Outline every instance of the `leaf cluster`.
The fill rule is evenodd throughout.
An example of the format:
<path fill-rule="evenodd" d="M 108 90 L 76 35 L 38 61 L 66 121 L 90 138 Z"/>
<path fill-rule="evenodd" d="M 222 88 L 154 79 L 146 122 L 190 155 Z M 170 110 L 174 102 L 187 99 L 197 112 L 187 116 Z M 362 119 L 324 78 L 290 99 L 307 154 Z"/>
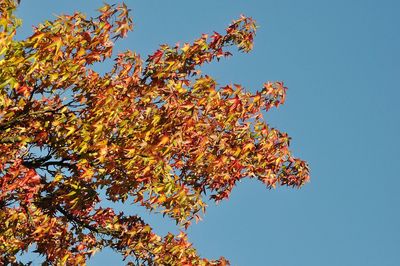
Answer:
<path fill-rule="evenodd" d="M 18 3 L 11 0 L 1 0 L 0 5 L 0 252 L 0 262 L 18 265 L 17 254 L 25 252 L 34 245 L 38 253 L 44 256 L 45 264 L 83 265 L 88 257 L 105 247 L 110 247 L 124 256 L 130 264 L 147 265 L 227 265 L 226 259 L 212 261 L 199 257 L 184 233 L 159 237 L 139 216 L 117 213 L 113 209 L 103 207 L 107 201 L 137 204 L 170 217 L 186 228 L 205 211 L 207 195 L 217 202 L 227 198 L 238 181 L 247 177 L 258 179 L 270 188 L 280 185 L 299 187 L 309 180 L 308 168 L 305 162 L 291 155 L 288 135 L 268 126 L 262 117 L 262 113 L 285 102 L 286 88 L 282 82 L 267 82 L 256 93 L 249 93 L 238 84 L 221 86 L 210 76 L 201 74 L 200 67 L 204 64 L 230 56 L 229 46 L 237 46 L 239 51 L 248 52 L 253 48 L 256 25 L 252 19 L 242 16 L 231 24 L 223 34 L 203 35 L 192 43 L 172 47 L 164 44 L 144 61 L 137 53 L 129 51 L 118 54 L 110 71 L 102 75 L 95 71 L 93 65 L 111 57 L 115 41 L 124 38 L 133 25 L 126 5 L 106 5 L 99 9 L 99 16 L 87 19 L 82 13 L 60 16 L 35 27 L 33 34 L 24 40 L 15 40 L 16 30 L 22 22 L 13 15 Z"/>

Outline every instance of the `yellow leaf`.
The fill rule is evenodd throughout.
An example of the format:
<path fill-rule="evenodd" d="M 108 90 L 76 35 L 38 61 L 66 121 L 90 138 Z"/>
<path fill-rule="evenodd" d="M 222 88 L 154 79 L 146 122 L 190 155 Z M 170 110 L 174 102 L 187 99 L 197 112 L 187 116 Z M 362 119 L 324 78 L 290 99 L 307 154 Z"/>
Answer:
<path fill-rule="evenodd" d="M 169 141 L 169 137 L 165 135 L 161 138 L 161 139 L 159 143 L 158 142 L 158 146 L 164 145 Z"/>
<path fill-rule="evenodd" d="M 66 135 L 66 137 L 67 137 L 74 133 L 76 129 L 75 128 L 74 126 L 69 126 L 71 127 L 67 127 L 65 128 L 69 130 L 68 131 Z"/>
<path fill-rule="evenodd" d="M 183 52 L 187 52 L 189 50 L 190 46 L 188 43 L 185 43 L 181 49 Z"/>
<path fill-rule="evenodd" d="M 254 145 L 253 143 L 249 143 L 247 144 L 243 147 L 244 152 L 245 151 L 250 150 L 253 150 L 255 146 Z"/>

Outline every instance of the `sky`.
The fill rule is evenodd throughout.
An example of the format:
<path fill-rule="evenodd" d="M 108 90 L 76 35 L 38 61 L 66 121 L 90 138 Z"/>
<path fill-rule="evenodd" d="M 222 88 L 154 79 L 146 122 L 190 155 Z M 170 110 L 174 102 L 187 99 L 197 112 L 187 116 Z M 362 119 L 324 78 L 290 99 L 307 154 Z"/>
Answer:
<path fill-rule="evenodd" d="M 251 0 L 155 1 L 125 0 L 132 10 L 135 27 L 126 39 L 119 41 L 116 51 L 132 50 L 141 54 L 144 59 L 162 43 L 190 42 L 204 33 L 220 32 L 241 14 L 253 17 L 259 25 L 253 51 L 248 54 L 234 53 L 233 57 L 204 67 L 202 72 L 213 76 L 221 85 L 237 83 L 252 91 L 260 89 L 265 81 L 283 81 L 289 89 L 285 105 L 264 115 L 267 123 L 287 133 L 292 137 L 291 146 L 293 154 L 309 162 L 312 181 L 300 189 L 280 188 L 269 190 L 260 182 L 251 179 L 239 183 L 228 200 L 216 205 L 211 203 L 201 221 L 188 229 L 189 238 L 202 256 L 215 259 L 223 256 L 229 259 L 232 265 L 317 266 L 359 266 L 400 266 L 400 195 L 399 191 L 400 105 L 400 29 L 400 2 L 387 0 L 332 0 Z M 96 15 L 96 9 L 102 5 L 103 1 L 58 1 L 44 0 L 36 1 L 22 0 L 18 13 L 25 23 L 18 33 L 19 39 L 29 35 L 34 25 L 57 14 L 81 11 L 91 16 Z M 179 231 L 172 221 L 138 210 L 159 235 Z M 124 265 L 121 257 L 105 249 L 89 261 L 87 265 Z M 131 206 L 115 206 L 126 211 L 132 211 Z M 112 66 L 106 62 L 99 70 L 107 70 Z"/>

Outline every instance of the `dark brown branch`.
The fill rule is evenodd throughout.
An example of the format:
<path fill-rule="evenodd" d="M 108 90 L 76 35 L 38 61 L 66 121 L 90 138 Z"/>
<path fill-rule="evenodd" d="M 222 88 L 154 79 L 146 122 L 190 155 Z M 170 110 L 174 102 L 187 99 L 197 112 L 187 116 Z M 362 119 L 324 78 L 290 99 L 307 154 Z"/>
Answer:
<path fill-rule="evenodd" d="M 90 230 L 91 231 L 97 233 L 110 235 L 114 235 L 115 233 L 106 229 L 102 228 L 98 228 L 91 225 L 81 220 L 77 217 L 73 215 L 61 207 L 62 206 L 57 205 L 56 208 L 60 213 L 64 215 L 64 217 L 68 219 L 69 221 L 77 224 L 80 226 Z"/>
<path fill-rule="evenodd" d="M 68 103 L 63 105 L 56 109 L 52 110 L 48 110 L 30 113 L 29 110 L 29 108 L 24 108 L 21 113 L 17 115 L 17 116 L 10 120 L 1 124 L 0 122 L 0 130 L 5 130 L 12 127 L 20 122 L 22 122 L 22 119 L 28 116 L 34 117 L 39 116 L 50 113 L 51 114 L 58 114 L 56 113 L 65 107 L 69 106 L 75 101 L 72 101 Z"/>
<path fill-rule="evenodd" d="M 36 168 L 42 166 L 46 163 L 46 161 L 50 160 L 52 157 L 51 155 L 47 155 L 47 156 L 40 158 L 28 161 L 23 161 L 22 164 L 23 165 L 28 168 Z"/>

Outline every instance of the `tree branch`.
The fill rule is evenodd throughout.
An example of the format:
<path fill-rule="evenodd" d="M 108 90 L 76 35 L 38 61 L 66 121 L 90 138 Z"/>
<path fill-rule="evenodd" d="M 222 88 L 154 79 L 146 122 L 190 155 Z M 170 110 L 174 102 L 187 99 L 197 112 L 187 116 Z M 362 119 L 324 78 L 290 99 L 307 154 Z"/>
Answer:
<path fill-rule="evenodd" d="M 81 226 L 93 232 L 102 234 L 111 235 L 115 235 L 115 232 L 113 232 L 104 228 L 98 228 L 91 225 L 81 220 L 77 217 L 70 213 L 59 205 L 57 205 L 56 208 L 60 213 L 64 215 L 64 217 L 68 219 L 68 220 Z"/>

